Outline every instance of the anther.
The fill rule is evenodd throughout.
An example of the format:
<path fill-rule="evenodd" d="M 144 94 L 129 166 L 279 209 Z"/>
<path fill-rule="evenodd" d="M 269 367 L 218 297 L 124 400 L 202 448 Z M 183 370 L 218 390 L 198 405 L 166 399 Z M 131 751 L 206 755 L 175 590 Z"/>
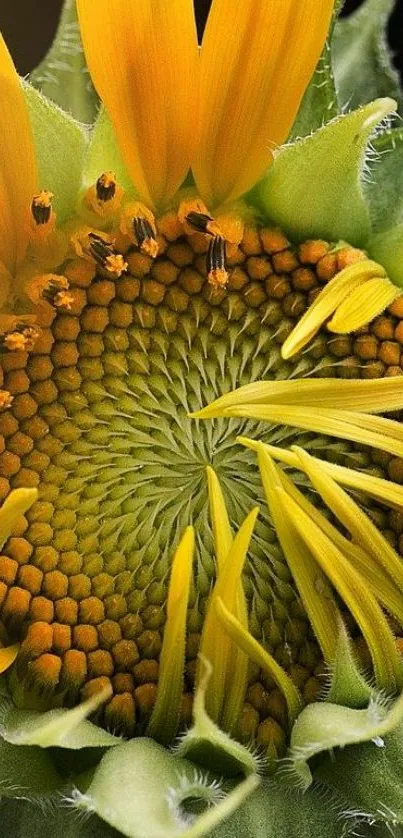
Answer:
<path fill-rule="evenodd" d="M 158 254 L 159 248 L 156 238 L 155 230 L 149 220 L 143 216 L 133 217 L 133 226 L 134 234 L 137 240 L 138 245 L 141 251 L 152 258 L 156 258 Z"/>
<path fill-rule="evenodd" d="M 110 201 L 115 197 L 116 193 L 117 182 L 116 177 L 112 171 L 102 173 L 96 182 L 96 194 L 99 201 L 106 203 Z"/>
<path fill-rule="evenodd" d="M 33 197 L 31 205 L 31 210 L 34 221 L 39 226 L 41 226 L 49 224 L 52 214 L 52 205 L 53 193 L 49 191 L 44 190 Z"/>
<path fill-rule="evenodd" d="M 93 233 L 89 233 L 88 237 L 90 245 L 90 250 L 91 254 L 100 267 L 101 267 L 110 274 L 119 277 L 127 270 L 128 266 L 123 256 L 117 252 L 111 243 L 107 241 L 97 234 Z"/>
<path fill-rule="evenodd" d="M 226 267 L 226 261 L 225 240 L 220 236 L 214 236 L 210 243 L 207 255 L 207 262 L 206 260 L 208 278 L 208 282 L 215 287 L 225 287 L 228 283 L 228 273 Z"/>
<path fill-rule="evenodd" d="M 8 391 L 4 390 L 0 390 L 0 411 L 2 411 L 10 408 L 13 401 L 13 397 Z"/>

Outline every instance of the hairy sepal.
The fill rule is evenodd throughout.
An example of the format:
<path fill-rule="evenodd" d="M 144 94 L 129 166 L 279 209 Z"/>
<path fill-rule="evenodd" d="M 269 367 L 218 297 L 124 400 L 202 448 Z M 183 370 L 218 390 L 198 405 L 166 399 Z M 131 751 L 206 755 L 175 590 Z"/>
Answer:
<path fill-rule="evenodd" d="M 370 214 L 363 190 L 362 180 L 366 163 L 366 151 L 369 140 L 377 125 L 396 108 L 396 102 L 388 97 L 375 101 L 351 113 L 337 117 L 311 135 L 279 149 L 265 179 L 260 184 L 255 191 L 254 197 L 266 218 L 279 224 L 296 241 L 320 237 L 333 241 L 344 239 L 355 245 L 361 246 L 369 239 L 371 232 Z"/>

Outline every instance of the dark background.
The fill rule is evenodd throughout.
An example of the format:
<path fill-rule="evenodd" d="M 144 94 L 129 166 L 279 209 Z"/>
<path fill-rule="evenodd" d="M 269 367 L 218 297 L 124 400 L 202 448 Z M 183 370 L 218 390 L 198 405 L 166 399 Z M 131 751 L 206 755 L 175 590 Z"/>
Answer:
<path fill-rule="evenodd" d="M 37 65 L 45 53 L 52 39 L 58 21 L 62 0 L 0 0 L 0 28 L 12 53 L 19 72 L 24 75 Z M 389 33 L 391 46 L 395 53 L 397 66 L 403 73 L 403 0 L 398 0 L 396 10 L 391 20 Z M 194 0 L 198 17 L 199 32 L 201 33 L 210 4 L 210 0 Z M 345 14 L 360 5 L 360 0 L 346 0 Z"/>

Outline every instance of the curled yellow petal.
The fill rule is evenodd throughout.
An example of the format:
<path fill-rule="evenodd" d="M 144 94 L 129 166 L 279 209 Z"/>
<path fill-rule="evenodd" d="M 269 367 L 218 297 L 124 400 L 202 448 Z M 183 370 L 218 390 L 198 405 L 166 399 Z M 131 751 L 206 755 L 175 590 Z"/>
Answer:
<path fill-rule="evenodd" d="M 29 233 L 31 200 L 37 189 L 37 175 L 33 141 L 31 129 L 21 83 L 3 38 L 0 34 L 0 146 L 1 150 L 0 171 L 0 260 L 8 271 L 14 274 L 25 254 Z"/>
<path fill-rule="evenodd" d="M 191 0 L 119 0 L 76 0 L 84 47 L 89 68 L 96 88 L 110 115 L 127 168 L 139 197 L 151 208 L 164 206 L 178 190 L 189 169 L 195 135 L 197 114 L 198 61 L 196 28 Z"/>
<path fill-rule="evenodd" d="M 348 334 L 371 322 L 377 316 L 383 312 L 402 292 L 388 278 L 380 277 L 374 277 L 352 291 L 339 306 L 328 325 L 329 330 L 338 334 Z"/>
<path fill-rule="evenodd" d="M 193 167 L 197 186 L 204 201 L 210 206 L 233 200 L 248 191 L 263 175 L 271 160 L 272 149 L 286 140 L 298 110 L 300 102 L 320 56 L 328 30 L 334 4 L 333 0 L 248 0 L 236 3 L 231 0 L 213 0 L 202 44 L 201 55 L 201 98 L 198 142 Z"/>
<path fill-rule="evenodd" d="M 14 644 L 7 647 L 0 648 L 0 674 L 6 671 L 13 664 L 17 657 L 19 649 L 19 644 Z"/>
<path fill-rule="evenodd" d="M 294 721 L 301 709 L 301 699 L 298 691 L 291 679 L 276 661 L 250 633 L 241 624 L 225 606 L 223 600 L 218 596 L 216 604 L 217 617 L 233 640 L 249 658 L 273 679 L 285 697 L 288 709 L 290 724 Z"/>
<path fill-rule="evenodd" d="M 0 550 L 11 535 L 14 526 L 22 515 L 31 507 L 38 497 L 38 493 L 36 489 L 32 488 L 30 489 L 20 488 L 12 491 L 6 499 L 0 509 Z"/>
<path fill-rule="evenodd" d="M 195 536 L 193 527 L 188 527 L 178 547 L 173 560 L 169 585 L 167 607 L 167 616 L 162 647 L 159 664 L 159 676 L 157 698 L 147 730 L 147 735 L 166 744 L 171 743 L 177 732 L 183 687 L 185 660 L 186 628 L 187 612 L 192 572 Z"/>
<path fill-rule="evenodd" d="M 401 661 L 396 648 L 394 637 L 385 617 L 368 586 L 361 576 L 350 564 L 346 558 L 310 517 L 283 489 L 279 489 L 279 494 L 284 493 L 284 507 L 287 511 L 290 520 L 328 578 L 334 586 L 356 620 L 368 645 L 372 657 L 376 680 L 379 687 L 391 691 L 396 690 L 402 683 L 403 674 Z"/>
<path fill-rule="evenodd" d="M 372 260 L 364 259 L 344 269 L 331 280 L 322 290 L 294 328 L 283 344 L 281 352 L 283 358 L 288 359 L 301 350 L 314 336 L 323 324 L 336 310 L 343 302 L 348 294 L 360 289 L 368 280 L 374 277 L 386 277 L 386 272 L 382 267 Z"/>

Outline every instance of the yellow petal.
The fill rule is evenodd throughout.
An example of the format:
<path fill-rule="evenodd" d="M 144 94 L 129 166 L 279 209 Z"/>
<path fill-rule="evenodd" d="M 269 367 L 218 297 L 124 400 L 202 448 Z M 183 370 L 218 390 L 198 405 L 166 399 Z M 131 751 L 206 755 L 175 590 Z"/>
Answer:
<path fill-rule="evenodd" d="M 295 446 L 296 452 L 300 460 L 300 467 L 308 476 L 313 485 L 329 508 L 347 530 L 351 533 L 353 540 L 375 559 L 380 567 L 392 578 L 399 589 L 403 592 L 403 565 L 400 557 L 371 520 L 355 502 L 325 471 L 307 452 Z"/>
<path fill-rule="evenodd" d="M 150 208 L 161 207 L 169 201 L 183 181 L 190 165 L 197 120 L 197 83 L 198 67 L 197 40 L 192 0 L 96 0 L 76 0 L 86 57 L 95 86 L 111 117 L 125 162 L 138 195 Z"/>
<path fill-rule="evenodd" d="M 257 381 L 243 386 L 217 399 L 208 406 L 190 416 L 204 419 L 222 416 L 225 409 L 247 404 L 262 405 L 283 405 L 342 409 L 354 412 L 382 413 L 403 409 L 403 379 L 398 377 L 387 377 L 379 379 L 351 380 L 347 379 L 295 379 L 280 381 Z"/>
<path fill-rule="evenodd" d="M 388 480 L 360 471 L 322 460 L 311 456 L 312 459 L 323 468 L 323 470 L 337 482 L 347 487 L 364 493 L 393 508 L 401 509 L 403 505 L 403 486 Z M 300 462 L 298 456 L 292 451 L 264 443 L 264 447 L 273 459 L 295 468 L 300 468 Z M 260 443 L 254 440 L 238 436 L 237 441 L 254 451 L 258 451 Z"/>
<path fill-rule="evenodd" d="M 376 680 L 379 687 L 391 691 L 402 684 L 402 670 L 401 661 L 396 648 L 394 638 L 384 615 L 365 581 L 338 549 L 316 524 L 283 489 L 279 489 L 279 494 L 284 493 L 284 506 L 292 523 L 307 546 L 313 553 L 319 565 L 332 583 L 356 620 L 368 645 L 373 661 Z"/>
<path fill-rule="evenodd" d="M 287 425 L 342 439 L 347 439 L 365 445 L 371 446 L 390 453 L 394 456 L 403 457 L 403 427 L 400 423 L 386 418 L 343 410 L 334 410 L 327 408 L 302 407 L 294 405 L 267 405 L 243 404 L 238 407 L 228 408 L 219 413 L 226 418 L 237 417 L 265 421 L 271 424 Z"/>
<path fill-rule="evenodd" d="M 29 235 L 30 209 L 31 200 L 37 189 L 37 173 L 32 134 L 21 84 L 10 55 L 3 39 L 0 34 L 0 147 L 1 151 L 0 168 L 0 260 L 13 275 L 24 257 Z"/>
<path fill-rule="evenodd" d="M 207 697 L 207 706 L 209 714 L 215 722 L 219 720 L 224 709 L 224 700 L 226 689 L 226 682 L 232 680 L 234 675 L 230 666 L 230 657 L 231 641 L 226 632 L 217 626 L 215 607 L 216 600 L 219 595 L 226 606 L 232 613 L 236 611 L 239 589 L 242 573 L 259 508 L 255 508 L 247 517 L 241 526 L 233 541 L 224 566 L 217 578 L 208 606 L 202 634 L 200 649 L 201 655 L 211 663 L 213 670 Z"/>
<path fill-rule="evenodd" d="M 263 445 L 258 446 L 258 460 L 262 482 L 268 506 L 275 530 L 289 567 L 305 607 L 325 660 L 330 663 L 334 660 L 337 642 L 339 614 L 331 591 L 327 583 L 325 575 L 318 566 L 310 551 L 305 545 L 299 534 L 293 527 L 287 513 L 287 505 L 284 501 L 285 494 L 283 490 L 279 470 L 274 464 Z"/>
<path fill-rule="evenodd" d="M 228 515 L 222 490 L 216 474 L 211 467 L 206 467 L 207 475 L 211 516 L 218 575 L 223 571 L 233 543 L 233 539 Z M 223 711 L 222 724 L 225 730 L 231 732 L 237 723 L 244 702 L 247 680 L 248 663 L 246 655 L 237 647 L 229 649 L 226 666 L 228 673 L 228 679 L 226 701 Z M 246 600 L 241 577 L 238 582 L 234 612 L 244 629 L 248 629 L 248 616 Z"/>
<path fill-rule="evenodd" d="M 371 322 L 377 316 L 383 312 L 402 292 L 388 278 L 376 277 L 369 280 L 351 292 L 339 306 L 328 325 L 329 330 L 338 334 L 348 334 Z"/>
<path fill-rule="evenodd" d="M 211 206 L 235 199 L 250 189 L 263 175 L 271 160 L 271 149 L 287 139 L 304 93 L 320 56 L 330 23 L 334 0 L 245 0 L 235 3 L 231 0 L 213 0 L 202 44 L 201 55 L 201 92 L 199 136 L 193 167 L 197 186 L 204 201 Z"/>
<path fill-rule="evenodd" d="M 403 611 L 402 590 L 398 588 L 391 578 L 378 563 L 376 559 L 360 547 L 344 537 L 312 503 L 297 488 L 285 474 L 280 472 L 279 474 L 282 486 L 287 492 L 321 529 L 360 574 L 363 580 L 367 582 L 377 600 L 403 625 Z"/>
<path fill-rule="evenodd" d="M 367 280 L 373 277 L 385 277 L 386 273 L 382 267 L 370 260 L 363 260 L 344 269 L 331 280 L 322 290 L 294 328 L 283 344 L 281 352 L 283 358 L 288 359 L 301 350 L 312 338 L 324 323 L 345 299 L 346 295 L 361 287 Z"/>
<path fill-rule="evenodd" d="M 157 698 L 147 730 L 147 735 L 168 745 L 176 735 L 179 721 L 181 697 L 183 691 L 186 636 L 186 622 L 192 572 L 195 536 L 193 527 L 188 527 L 177 549 L 172 564 L 167 603 L 167 616 L 159 665 L 160 666 Z"/>

